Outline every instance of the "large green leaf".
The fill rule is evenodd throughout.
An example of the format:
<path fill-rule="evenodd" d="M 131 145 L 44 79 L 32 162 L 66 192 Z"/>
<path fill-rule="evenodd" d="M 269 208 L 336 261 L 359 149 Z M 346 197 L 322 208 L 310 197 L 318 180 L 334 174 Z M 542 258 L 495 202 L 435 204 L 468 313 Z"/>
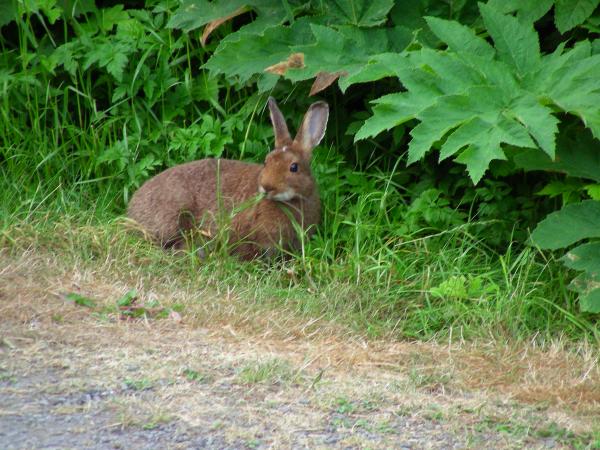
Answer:
<path fill-rule="evenodd" d="M 583 244 L 571 250 L 561 258 L 566 266 L 572 269 L 585 271 L 595 276 L 600 276 L 600 242 L 593 242 L 591 243 Z"/>
<path fill-rule="evenodd" d="M 505 158 L 501 145 L 505 144 L 533 148 L 539 147 L 553 158 L 555 146 L 554 136 L 557 131 L 557 119 L 552 116 L 552 110 L 540 104 L 535 97 L 519 89 L 518 83 L 507 64 L 493 60 L 494 50 L 456 22 L 449 25 L 439 19 L 431 20 L 435 30 L 441 37 L 454 31 L 459 37 L 453 40 L 452 47 L 473 50 L 474 54 L 461 50 L 461 53 L 443 52 L 426 49 L 408 54 L 405 58 L 397 59 L 386 58 L 385 64 L 387 73 L 394 71 L 407 89 L 406 93 L 389 95 L 376 101 L 372 118 L 367 120 L 355 136 L 357 140 L 372 136 L 408 120 L 417 119 L 421 121 L 411 132 L 412 139 L 409 146 L 409 163 L 419 160 L 436 142 L 448 138 L 442 145 L 440 159 L 458 154 L 457 161 L 466 164 L 469 174 L 474 182 L 479 182 L 491 160 Z"/>
<path fill-rule="evenodd" d="M 354 84 L 376 81 L 386 77 L 397 76 L 397 72 L 395 68 L 398 64 L 401 64 L 400 60 L 404 58 L 404 54 L 398 53 L 383 53 L 369 58 L 358 70 L 340 79 L 339 84 L 341 91 L 345 92 L 348 87 Z M 409 30 L 405 30 L 407 38 L 409 36 Z"/>
<path fill-rule="evenodd" d="M 600 3 L 600 0 L 556 0 L 555 11 L 555 22 L 558 29 L 562 34 L 569 30 L 582 23 L 590 16 Z"/>
<path fill-rule="evenodd" d="M 552 7 L 555 1 L 556 0 L 491 0 L 486 3 L 503 14 L 517 12 L 517 16 L 519 20 L 525 23 L 535 22 L 547 13 Z"/>
<path fill-rule="evenodd" d="M 578 276 L 570 283 L 569 288 L 579 293 L 580 308 L 584 311 L 592 313 L 600 313 L 600 277 L 589 274 L 585 272 Z"/>
<path fill-rule="evenodd" d="M 294 81 L 310 79 L 320 72 L 343 72 L 342 78 L 362 72 L 372 54 L 389 52 L 393 50 L 402 51 L 411 41 L 411 35 L 409 31 L 399 27 L 383 29 L 362 29 L 352 26 L 340 27 L 336 30 L 322 25 L 311 24 L 311 29 L 316 41 L 306 45 L 298 45 L 290 48 L 290 53 L 300 53 L 304 55 L 305 68 L 293 69 L 286 72 L 284 76 Z"/>
<path fill-rule="evenodd" d="M 544 170 L 561 172 L 573 177 L 578 177 L 593 180 L 600 183 L 600 140 L 594 139 L 589 131 L 577 128 L 572 134 L 564 131 L 560 134 L 557 142 L 556 159 L 552 160 L 540 150 L 525 150 L 514 155 L 513 159 L 517 167 L 527 170 Z"/>
<path fill-rule="evenodd" d="M 600 85 L 598 81 L 600 72 L 600 55 L 590 55 L 580 59 L 565 59 L 565 64 L 553 72 L 542 75 L 546 83 L 540 86 L 545 89 L 548 96 L 558 108 L 581 118 L 584 123 L 592 132 L 596 138 L 600 138 Z"/>
<path fill-rule="evenodd" d="M 359 28 L 354 26 L 340 26 L 336 29 L 324 25 L 314 18 L 303 17 L 297 20 L 291 25 L 270 28 L 250 39 L 227 39 L 222 42 L 205 66 L 214 73 L 224 73 L 230 76 L 237 76 L 241 82 L 247 81 L 254 75 L 262 75 L 267 81 L 259 82 L 259 88 L 263 90 L 271 87 L 276 79 L 272 74 L 264 74 L 265 70 L 275 65 L 280 66 L 278 74 L 294 81 L 310 79 L 320 73 L 335 74 L 343 78 L 361 72 L 373 54 L 401 51 L 411 42 L 412 36 L 409 30 L 399 27 L 372 29 Z M 302 67 L 285 67 L 285 63 L 293 55 L 302 55 Z"/>
<path fill-rule="evenodd" d="M 560 210 L 551 214 L 538 224 L 531 237 L 533 242 L 543 248 L 554 250 L 568 246 L 585 239 L 600 238 L 600 201 L 592 200 L 587 200 L 579 203 L 567 205 Z M 561 258 L 566 266 L 575 270 L 584 271 L 570 283 L 570 288 L 578 292 L 581 310 L 600 314 L 600 242 L 594 241 L 577 246 Z"/>
<path fill-rule="evenodd" d="M 17 18 L 17 10 L 14 3 L 11 1 L 6 2 L 2 2 L 0 5 L 0 27 L 10 23 Z"/>
<path fill-rule="evenodd" d="M 556 138 L 558 131 L 558 119 L 552 115 L 551 109 L 539 103 L 537 99 L 531 95 L 523 94 L 510 103 L 510 109 L 506 110 L 505 113 L 516 120 L 524 126 L 529 133 L 535 140 L 538 146 L 548 155 L 552 158 L 555 156 Z"/>
<path fill-rule="evenodd" d="M 393 93 L 375 100 L 374 115 L 364 123 L 355 135 L 355 141 L 368 138 L 390 129 L 414 118 L 415 114 L 414 107 L 420 107 L 411 101 L 411 96 L 405 93 Z"/>
<path fill-rule="evenodd" d="M 492 37 L 500 59 L 514 67 L 521 76 L 538 68 L 540 64 L 540 52 L 538 36 L 531 24 L 522 24 L 515 18 L 509 15 L 504 15 L 499 12 L 488 5 L 480 4 L 480 9 L 486 28 Z"/>
<path fill-rule="evenodd" d="M 279 25 L 287 17 L 288 11 L 285 7 L 284 2 L 277 0 L 233 0 L 221 1 L 195 0 L 183 0 L 182 4 L 171 17 L 167 25 L 170 28 L 182 29 L 188 32 L 208 24 L 214 21 L 228 17 L 234 14 L 238 11 L 246 9 L 254 11 L 258 16 L 255 22 L 259 22 L 262 26 L 260 32 L 271 26 Z"/>
<path fill-rule="evenodd" d="M 557 28 L 562 33 L 582 24 L 589 18 L 600 3 L 600 0 L 490 0 L 486 4 L 502 13 L 511 13 L 516 12 L 520 21 L 530 23 L 538 20 L 543 16 L 554 6 L 554 17 Z"/>
<path fill-rule="evenodd" d="M 600 137 L 600 86 L 597 75 L 600 71 L 600 55 L 591 54 L 592 46 L 586 40 L 567 50 L 560 46 L 553 54 L 542 56 L 536 34 L 530 22 L 522 23 L 515 17 L 503 15 L 489 5 L 480 5 L 485 24 L 495 43 L 494 48 L 467 27 L 455 22 L 434 18 L 426 18 L 431 30 L 449 46 L 446 51 L 423 49 L 395 58 L 387 54 L 372 58 L 367 66 L 350 77 L 347 84 L 396 74 L 408 92 L 388 95 L 374 101 L 373 116 L 366 120 L 355 136 L 355 140 L 371 137 L 412 119 L 421 121 L 411 132 L 412 139 L 409 145 L 409 163 L 419 160 L 433 147 L 441 148 L 440 159 L 455 156 L 457 161 L 465 164 L 473 181 L 478 182 L 492 159 L 506 159 L 503 146 L 507 144 L 524 149 L 539 149 L 552 160 L 555 155 L 559 120 L 555 115 L 557 111 L 564 111 L 580 117 L 596 137 Z"/>
<path fill-rule="evenodd" d="M 445 20 L 433 17 L 427 17 L 426 20 L 429 27 L 436 35 L 440 39 L 448 45 L 449 49 L 455 52 L 462 52 L 471 53 L 491 60 L 495 54 L 494 48 L 484 39 L 477 36 L 473 29 L 461 25 L 457 22 Z"/>
<path fill-rule="evenodd" d="M 307 19 L 299 19 L 289 26 L 284 26 L 269 28 L 261 35 L 256 35 L 251 38 L 222 42 L 204 67 L 215 73 L 223 73 L 230 77 L 237 77 L 241 83 L 248 81 L 253 75 L 263 73 L 264 69 L 288 58 L 291 52 L 290 48 L 296 45 L 308 43 L 314 40 L 310 27 L 311 21 Z"/>
<path fill-rule="evenodd" d="M 464 24 L 472 24 L 480 20 L 480 16 L 477 6 L 477 2 L 470 0 L 450 1 L 428 0 L 413 0 L 409 1 L 396 1 L 394 6 L 390 12 L 390 19 L 394 25 L 405 27 L 416 31 L 416 39 L 423 45 L 434 48 L 440 43 L 436 37 L 428 28 L 425 17 L 436 17 L 455 20 Z"/>
<path fill-rule="evenodd" d="M 591 200 L 587 200 L 582 202 L 565 206 L 559 211 L 552 213 L 548 217 L 538 224 L 531 237 L 533 242 L 542 248 L 554 250 L 568 246 L 583 239 L 600 237 L 600 201 Z"/>
<path fill-rule="evenodd" d="M 343 24 L 352 25 L 358 27 L 372 27 L 380 24 L 384 22 L 389 11 L 394 4 L 394 0 L 329 0 L 326 4 L 328 11 L 333 17 L 333 21 Z"/>

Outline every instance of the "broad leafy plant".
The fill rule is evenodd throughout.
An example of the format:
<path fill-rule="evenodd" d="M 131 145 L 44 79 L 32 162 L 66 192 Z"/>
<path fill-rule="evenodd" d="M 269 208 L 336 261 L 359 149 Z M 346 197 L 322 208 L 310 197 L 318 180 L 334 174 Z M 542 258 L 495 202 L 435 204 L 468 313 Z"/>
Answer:
<path fill-rule="evenodd" d="M 584 227 L 588 220 L 600 221 L 598 206 L 600 115 L 600 53 L 598 0 L 571 0 L 455 2 L 449 7 L 444 1 L 424 0 L 418 2 L 364 1 L 337 2 L 278 1 L 203 1 L 185 0 L 168 25 L 190 31 L 204 26 L 202 38 L 205 42 L 216 28 L 236 18 L 241 25 L 220 40 L 204 67 L 214 74 L 223 74 L 236 83 L 256 82 L 259 91 L 273 89 L 281 77 L 294 83 L 312 79 L 311 94 L 319 93 L 336 82 L 343 93 L 355 86 L 397 78 L 400 86 L 373 100 L 372 115 L 357 126 L 356 121 L 347 129 L 357 143 L 399 129 L 409 131 L 407 164 L 418 162 L 434 150 L 440 161 L 451 158 L 465 166 L 472 183 L 480 183 L 494 160 L 507 161 L 513 173 L 521 169 L 564 173 L 571 178 L 551 180 L 538 194 L 561 198 L 567 206 L 541 223 L 533 235 L 533 241 L 546 248 L 558 248 L 597 235 Z M 572 251 L 566 265 L 586 272 L 573 283 L 582 294 L 581 305 L 584 310 L 600 312 L 597 266 L 600 262 L 600 252 L 593 253 L 594 242 Z M 419 195 L 405 213 L 406 225 L 436 216 L 413 214 L 423 210 L 426 199 L 435 203 L 433 210 L 443 212 L 437 199 L 443 193 L 433 186 Z M 512 194 L 510 188 L 493 191 L 488 186 L 501 186 L 497 182 L 476 191 L 483 201 L 480 211 L 500 211 L 501 197 Z M 581 229 L 576 238 L 564 241 L 561 226 L 568 217 L 572 230 Z M 552 26 L 563 38 L 549 38 L 538 30 Z M 458 212 L 448 224 L 461 222 Z M 579 257 L 591 263 L 573 263 Z M 494 192 L 504 192 L 499 199 Z"/>

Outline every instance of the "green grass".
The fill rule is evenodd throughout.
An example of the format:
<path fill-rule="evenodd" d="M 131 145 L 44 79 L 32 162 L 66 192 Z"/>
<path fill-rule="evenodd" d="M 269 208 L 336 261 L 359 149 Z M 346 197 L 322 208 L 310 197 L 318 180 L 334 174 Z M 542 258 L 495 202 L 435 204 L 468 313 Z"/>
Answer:
<path fill-rule="evenodd" d="M 42 204 L 29 203 L 22 206 L 25 194 L 11 191 L 5 180 L 1 195 L 10 201 L 3 202 L 0 246 L 11 253 L 30 248 L 62 255 L 65 259 L 91 265 L 109 260 L 117 273 L 126 273 L 134 266 L 142 265 L 147 273 L 178 280 L 184 285 L 209 287 L 218 292 L 233 292 L 250 307 L 260 309 L 278 309 L 299 317 L 320 318 L 335 322 L 367 336 L 447 341 L 467 339 L 528 340 L 535 336 L 541 343 L 556 338 L 598 340 L 597 330 L 592 320 L 579 312 L 572 293 L 567 289 L 568 275 L 558 262 L 532 248 L 511 246 L 502 254 L 492 251 L 470 233 L 470 226 L 462 226 L 434 236 L 405 240 L 388 238 L 389 228 L 379 222 L 380 218 L 367 216 L 360 224 L 343 224 L 338 216 L 328 216 L 315 239 L 308 242 L 300 253 L 289 260 L 242 262 L 218 254 L 201 261 L 192 253 L 183 256 L 165 252 L 142 240 L 116 215 L 110 202 L 99 202 L 94 209 L 81 200 L 79 187 L 54 193 Z"/>

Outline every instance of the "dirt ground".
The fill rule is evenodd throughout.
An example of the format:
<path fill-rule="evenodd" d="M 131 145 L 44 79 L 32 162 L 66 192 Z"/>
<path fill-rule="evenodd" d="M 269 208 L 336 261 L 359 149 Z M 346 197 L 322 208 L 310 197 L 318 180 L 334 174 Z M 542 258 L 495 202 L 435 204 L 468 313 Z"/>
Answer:
<path fill-rule="evenodd" d="M 136 275 L 117 273 L 105 264 L 87 268 L 61 263 L 59 257 L 26 252 L 16 255 L 0 251 L 0 449 L 85 449 L 396 448 L 400 449 L 459 448 L 598 448 L 597 425 L 600 415 L 600 376 L 594 350 L 567 352 L 558 347 L 540 350 L 532 346 L 509 348 L 493 344 L 441 344 L 371 341 L 317 321 L 284 321 L 275 310 L 241 318 L 226 294 L 204 292 L 199 295 L 172 291 L 180 308 L 178 313 L 132 318 L 110 306 L 130 288 Z M 143 302 L 156 295 L 164 299 L 171 288 L 142 279 L 137 285 Z M 228 313 L 206 319 L 207 307 L 200 304 L 232 304 Z M 97 300 L 93 307 L 73 300 L 72 293 Z"/>

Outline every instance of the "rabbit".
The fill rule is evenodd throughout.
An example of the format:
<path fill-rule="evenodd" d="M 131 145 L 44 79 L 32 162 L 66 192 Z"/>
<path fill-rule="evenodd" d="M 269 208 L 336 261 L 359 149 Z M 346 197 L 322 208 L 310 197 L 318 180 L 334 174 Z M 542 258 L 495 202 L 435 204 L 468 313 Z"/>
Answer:
<path fill-rule="evenodd" d="M 296 136 L 292 141 L 284 118 L 274 99 L 270 96 L 268 104 L 275 139 L 274 148 L 266 157 L 264 165 L 225 159 L 204 159 L 182 164 L 165 170 L 144 183 L 132 196 L 128 209 L 128 217 L 135 221 L 164 247 L 184 248 L 185 244 L 184 234 L 196 227 L 212 236 L 218 231 L 218 217 L 252 201 L 258 195 L 263 195 L 254 204 L 232 215 L 228 240 L 232 253 L 244 260 L 250 260 L 263 255 L 273 255 L 279 247 L 288 251 L 299 247 L 300 241 L 294 222 L 300 225 L 303 231 L 311 235 L 320 221 L 320 200 L 318 191 L 310 166 L 313 149 L 319 144 L 325 133 L 329 112 L 328 104 L 322 101 L 314 102 L 305 114 Z"/>

